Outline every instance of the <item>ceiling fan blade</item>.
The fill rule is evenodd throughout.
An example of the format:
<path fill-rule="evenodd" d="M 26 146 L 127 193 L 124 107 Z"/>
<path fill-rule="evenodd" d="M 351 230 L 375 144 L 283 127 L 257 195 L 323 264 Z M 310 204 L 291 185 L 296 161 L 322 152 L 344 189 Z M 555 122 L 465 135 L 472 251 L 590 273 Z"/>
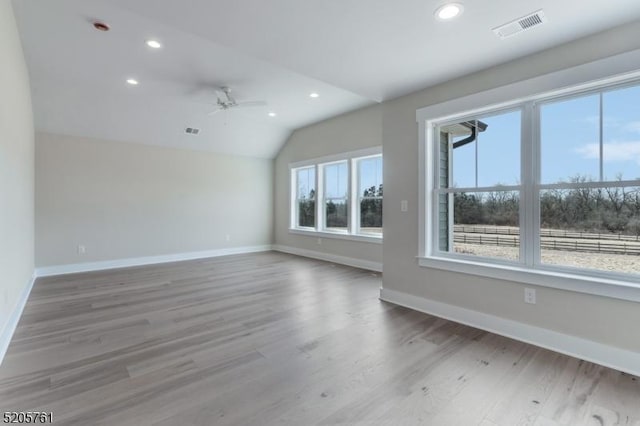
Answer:
<path fill-rule="evenodd" d="M 216 89 L 215 92 L 216 96 L 219 100 L 224 101 L 228 100 L 228 99 L 225 92 L 219 89 Z"/>
<path fill-rule="evenodd" d="M 265 106 L 268 105 L 267 102 L 263 101 L 250 101 L 246 102 L 241 102 L 237 103 L 234 107 L 242 108 L 255 107 Z"/>
<path fill-rule="evenodd" d="M 221 108 L 208 113 L 207 116 L 212 116 L 224 110 Z"/>

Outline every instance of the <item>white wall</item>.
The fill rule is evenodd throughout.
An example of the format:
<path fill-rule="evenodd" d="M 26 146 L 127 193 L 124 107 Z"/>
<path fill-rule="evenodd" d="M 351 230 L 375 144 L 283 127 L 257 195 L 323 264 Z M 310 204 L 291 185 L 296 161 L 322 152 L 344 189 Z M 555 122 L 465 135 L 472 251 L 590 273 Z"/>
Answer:
<path fill-rule="evenodd" d="M 271 244 L 273 216 L 273 161 L 234 156 L 42 133 L 36 133 L 36 263 L 38 267 L 164 255 Z M 86 246 L 86 254 L 78 255 L 78 245 Z"/>
<path fill-rule="evenodd" d="M 289 182 L 288 167 L 290 163 L 382 145 L 382 118 L 380 105 L 375 105 L 297 130 L 293 133 L 279 153 L 275 162 L 275 241 L 277 245 L 323 253 L 381 264 L 382 260 L 382 245 L 378 243 L 349 241 L 327 238 L 322 238 L 322 244 L 318 245 L 316 237 L 289 233 Z"/>
<path fill-rule="evenodd" d="M 34 191 L 33 140 L 33 124 L 31 100 L 27 69 L 10 1 L 0 0 L 0 195 L 0 360 L 5 338 L 11 333 L 7 327 L 10 317 L 15 311 L 21 297 L 31 281 L 34 265 L 33 219 L 34 215 L 33 198 Z"/>
<path fill-rule="evenodd" d="M 385 193 L 384 216 L 385 220 L 384 259 L 384 288 L 393 290 L 435 301 L 482 312 L 614 346 L 640 352 L 640 333 L 636 324 L 640 324 L 640 304 L 608 298 L 538 287 L 538 305 L 524 305 L 523 300 L 523 285 L 519 283 L 495 280 L 419 267 L 416 258 L 419 253 L 418 181 L 418 128 L 415 118 L 416 110 L 423 107 L 567 68 L 616 54 L 640 48 L 640 23 L 636 22 L 616 29 L 564 45 L 388 102 L 383 104 L 383 142 Z M 400 213 L 400 200 L 409 200 L 409 213 Z"/>

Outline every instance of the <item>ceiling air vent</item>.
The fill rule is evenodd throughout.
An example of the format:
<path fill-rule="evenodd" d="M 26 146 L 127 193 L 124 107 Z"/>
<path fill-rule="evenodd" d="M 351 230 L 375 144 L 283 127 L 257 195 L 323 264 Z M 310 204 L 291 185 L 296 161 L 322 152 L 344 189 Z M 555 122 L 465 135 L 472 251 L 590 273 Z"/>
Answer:
<path fill-rule="evenodd" d="M 501 40 L 538 26 L 548 21 L 543 10 L 539 10 L 535 12 L 493 29 L 493 31 Z"/>
<path fill-rule="evenodd" d="M 198 135 L 201 129 L 188 127 L 185 129 L 185 133 L 193 135 Z"/>

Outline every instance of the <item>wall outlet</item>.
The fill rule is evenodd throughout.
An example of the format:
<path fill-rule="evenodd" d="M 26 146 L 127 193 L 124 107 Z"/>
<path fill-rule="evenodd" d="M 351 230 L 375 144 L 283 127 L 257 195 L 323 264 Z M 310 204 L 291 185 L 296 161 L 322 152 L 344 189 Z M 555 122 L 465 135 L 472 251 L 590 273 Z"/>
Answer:
<path fill-rule="evenodd" d="M 86 249 L 85 245 L 78 245 L 77 247 L 77 251 L 79 255 L 84 255 L 86 253 Z"/>
<path fill-rule="evenodd" d="M 401 200 L 401 212 L 407 212 L 408 210 L 408 201 L 406 200 Z"/>
<path fill-rule="evenodd" d="M 536 304 L 536 289 L 526 288 L 524 290 L 524 299 L 525 303 L 532 304 Z"/>
<path fill-rule="evenodd" d="M 230 235 L 228 234 L 226 234 L 225 239 L 228 243 L 231 239 Z"/>
<path fill-rule="evenodd" d="M 322 239 L 320 238 L 317 239 L 317 244 L 320 245 L 322 245 Z"/>

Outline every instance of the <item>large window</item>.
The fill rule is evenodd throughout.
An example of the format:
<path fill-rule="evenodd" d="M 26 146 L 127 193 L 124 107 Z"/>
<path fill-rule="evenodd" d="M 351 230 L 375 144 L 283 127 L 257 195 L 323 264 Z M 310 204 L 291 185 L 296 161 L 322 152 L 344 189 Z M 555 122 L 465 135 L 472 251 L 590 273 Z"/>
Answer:
<path fill-rule="evenodd" d="M 349 167 L 347 161 L 342 161 L 334 164 L 327 164 L 322 166 L 324 179 L 324 229 L 335 232 L 348 232 L 349 222 Z"/>
<path fill-rule="evenodd" d="M 326 236 L 367 238 L 378 239 L 382 238 L 382 209 L 383 197 L 382 156 L 379 149 L 372 149 L 297 164 L 291 165 L 292 192 L 291 225 L 292 232 L 308 232 L 321 233 Z"/>
<path fill-rule="evenodd" d="M 315 228 L 315 219 L 316 215 L 315 208 L 316 181 L 315 174 L 315 168 L 311 167 L 304 167 L 296 170 L 295 174 L 296 184 L 295 206 L 296 212 L 296 226 L 303 228 Z"/>
<path fill-rule="evenodd" d="M 356 161 L 358 179 L 357 183 L 358 193 L 358 199 L 356 205 L 358 210 L 357 217 L 358 232 L 362 234 L 377 235 L 382 235 L 382 205 L 383 201 L 382 156 L 374 156 L 360 159 Z"/>
<path fill-rule="evenodd" d="M 621 278 L 640 274 L 640 109 L 636 106 L 640 95 L 640 86 L 636 83 L 588 90 L 570 94 L 552 95 L 512 104 L 507 107 L 430 123 L 429 152 L 432 185 L 429 189 L 431 210 L 427 214 L 433 215 L 429 252 L 436 257 L 466 259 L 476 262 L 519 265 L 526 268 Z"/>
<path fill-rule="evenodd" d="M 520 259 L 520 243 L 517 237 L 520 225 L 520 201 L 521 193 L 520 178 L 521 110 L 515 110 L 470 119 L 459 120 L 439 126 L 439 152 L 440 158 L 438 163 L 439 183 L 435 190 L 438 200 L 438 218 L 439 230 L 438 247 L 441 251 L 514 260 Z M 482 235 L 491 228 L 503 230 L 503 234 Z"/>

